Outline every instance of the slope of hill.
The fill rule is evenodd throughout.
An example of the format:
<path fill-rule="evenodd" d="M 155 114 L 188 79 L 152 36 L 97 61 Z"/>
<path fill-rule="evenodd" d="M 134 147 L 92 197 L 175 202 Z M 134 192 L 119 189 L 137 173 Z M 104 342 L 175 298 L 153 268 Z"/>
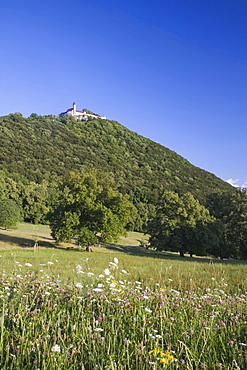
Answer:
<path fill-rule="evenodd" d="M 61 118 L 54 116 L 39 116 L 33 113 L 29 118 L 25 118 L 19 113 L 15 113 L 0 118 L 0 169 L 9 174 L 16 173 L 25 177 L 30 181 L 40 182 L 44 179 L 54 180 L 72 170 L 84 172 L 90 169 L 95 168 L 109 172 L 115 179 L 121 191 L 129 193 L 141 202 L 148 201 L 155 204 L 161 191 L 167 189 L 182 192 L 190 191 L 197 199 L 204 201 L 206 195 L 217 190 L 226 190 L 231 191 L 231 186 L 212 174 L 192 165 L 184 158 L 167 148 L 135 133 L 115 121 L 99 119 L 93 119 L 83 123 L 67 117 Z"/>

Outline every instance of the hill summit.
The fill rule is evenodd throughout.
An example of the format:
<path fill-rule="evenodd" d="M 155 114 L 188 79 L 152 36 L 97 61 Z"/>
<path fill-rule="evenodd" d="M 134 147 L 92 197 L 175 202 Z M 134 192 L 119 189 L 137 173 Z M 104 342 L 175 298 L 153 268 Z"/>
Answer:
<path fill-rule="evenodd" d="M 73 104 L 73 108 L 70 108 L 66 110 L 66 112 L 61 113 L 60 112 L 59 117 L 65 117 L 63 116 L 71 117 L 75 118 L 75 119 L 80 121 L 87 122 L 89 118 L 94 118 L 99 119 L 97 118 L 106 119 L 106 117 L 102 117 L 93 113 L 90 111 L 86 109 L 81 110 L 77 110 L 75 101 Z"/>

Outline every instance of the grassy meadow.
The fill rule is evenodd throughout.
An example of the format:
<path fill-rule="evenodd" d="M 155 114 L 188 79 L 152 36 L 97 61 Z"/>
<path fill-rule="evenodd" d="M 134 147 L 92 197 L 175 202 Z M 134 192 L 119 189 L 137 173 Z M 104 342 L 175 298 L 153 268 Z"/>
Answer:
<path fill-rule="evenodd" d="M 180 258 L 177 254 L 167 253 L 160 253 L 138 246 L 141 240 L 145 241 L 145 236 L 137 233 L 129 233 L 127 238 L 120 238 L 118 244 L 95 248 L 92 254 L 72 244 L 56 245 L 50 236 L 48 226 L 20 224 L 17 230 L 6 231 L 0 229 L 0 260 L 1 264 L 0 297 L 1 312 L 0 323 L 0 369 L 24 370 L 117 369 L 121 370 L 170 369 L 247 369 L 247 279 L 247 265 L 245 261 L 222 261 L 205 258 Z M 33 245 L 37 239 L 40 246 L 38 250 L 34 250 Z"/>

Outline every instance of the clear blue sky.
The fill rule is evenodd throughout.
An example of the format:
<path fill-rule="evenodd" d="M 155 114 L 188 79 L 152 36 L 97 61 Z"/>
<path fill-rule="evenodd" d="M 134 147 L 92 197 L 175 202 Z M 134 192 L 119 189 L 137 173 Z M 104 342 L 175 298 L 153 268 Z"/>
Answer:
<path fill-rule="evenodd" d="M 247 181 L 246 147 L 247 127 L 247 0 L 241 0 L 58 0 L 10 0 L 1 2 L 0 21 L 0 45 L 1 49 L 0 68 L 0 116 L 19 111 L 27 118 L 32 112 L 42 115 L 52 114 L 56 115 L 72 106 L 72 102 L 76 101 L 78 109 L 88 108 L 94 112 L 119 122 L 128 128 L 173 150 L 197 166 L 208 171 L 225 180 L 238 180 L 235 184 L 242 185 Z"/>

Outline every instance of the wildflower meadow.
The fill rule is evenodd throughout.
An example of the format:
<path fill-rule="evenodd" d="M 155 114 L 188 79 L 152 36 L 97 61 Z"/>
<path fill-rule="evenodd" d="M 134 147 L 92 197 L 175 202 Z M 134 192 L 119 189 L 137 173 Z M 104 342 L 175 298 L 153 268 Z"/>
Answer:
<path fill-rule="evenodd" d="M 1 253 L 0 300 L 1 309 L 0 328 L 0 369 L 8 370 L 103 369 L 136 370 L 181 369 L 247 369 L 247 326 L 246 307 L 247 289 L 246 278 L 247 266 L 243 264 L 227 264 L 210 261 L 187 261 L 131 255 L 117 252 L 85 253 L 78 251 L 57 251 L 45 249 L 36 253 L 24 251 L 5 251 Z"/>

